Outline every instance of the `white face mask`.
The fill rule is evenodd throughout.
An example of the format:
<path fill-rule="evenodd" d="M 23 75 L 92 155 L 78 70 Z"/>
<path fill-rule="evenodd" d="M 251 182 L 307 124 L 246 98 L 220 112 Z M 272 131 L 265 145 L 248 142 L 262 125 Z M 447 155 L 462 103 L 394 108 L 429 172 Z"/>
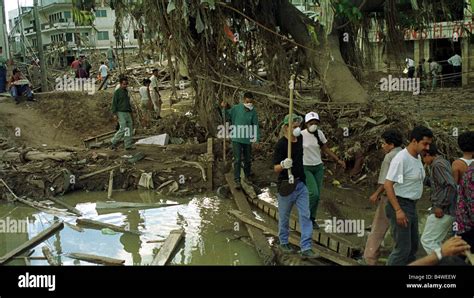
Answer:
<path fill-rule="evenodd" d="M 314 124 L 310 126 L 309 125 L 308 130 L 309 132 L 313 133 L 317 130 L 318 126 Z"/>
<path fill-rule="evenodd" d="M 252 110 L 253 108 L 253 104 L 251 103 L 244 103 L 244 105 L 247 109 Z"/>
<path fill-rule="evenodd" d="M 296 138 L 297 137 L 301 135 L 301 128 L 299 127 L 298 127 L 293 130 L 293 134 Z"/>

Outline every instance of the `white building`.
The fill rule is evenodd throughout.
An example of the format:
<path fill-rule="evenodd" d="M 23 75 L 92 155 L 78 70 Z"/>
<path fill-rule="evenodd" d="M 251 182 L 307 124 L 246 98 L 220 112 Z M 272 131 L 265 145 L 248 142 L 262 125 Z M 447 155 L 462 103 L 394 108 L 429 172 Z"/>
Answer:
<path fill-rule="evenodd" d="M 112 45 L 116 45 L 114 34 L 115 12 L 108 6 L 102 6 L 96 7 L 95 16 L 95 20 L 92 26 L 77 26 L 73 20 L 72 13 L 72 0 L 41 0 L 39 7 L 39 14 L 42 43 L 45 51 L 63 51 L 65 56 L 72 56 L 82 52 L 86 53 L 98 50 L 104 51 Z M 33 8 L 22 8 L 21 20 L 22 22 L 27 50 L 27 56 L 31 57 L 30 52 L 35 50 L 37 45 L 37 38 L 34 21 Z M 10 11 L 9 15 L 11 47 L 14 55 L 21 56 L 22 47 L 21 40 L 21 27 L 18 21 L 18 11 Z M 128 30 L 123 33 L 125 44 L 124 48 L 128 50 L 138 48 L 138 42 L 134 35 L 134 28 L 126 22 L 123 27 Z"/>

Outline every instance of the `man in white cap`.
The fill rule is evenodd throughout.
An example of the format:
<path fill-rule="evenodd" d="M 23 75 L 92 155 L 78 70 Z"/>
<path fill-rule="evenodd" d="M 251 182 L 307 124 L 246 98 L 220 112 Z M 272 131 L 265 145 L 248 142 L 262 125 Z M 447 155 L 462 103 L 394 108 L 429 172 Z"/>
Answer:
<path fill-rule="evenodd" d="M 346 165 L 344 161 L 331 151 L 327 145 L 327 140 L 323 132 L 318 127 L 320 123 L 319 115 L 315 112 L 309 112 L 305 117 L 306 129 L 302 131 L 303 141 L 303 147 L 304 151 L 303 156 L 303 162 L 306 179 L 306 183 L 309 193 L 310 215 L 314 228 L 320 228 L 316 222 L 317 207 L 319 203 L 324 173 L 324 166 L 321 157 L 321 151 L 325 152 L 329 156 L 345 169 Z"/>

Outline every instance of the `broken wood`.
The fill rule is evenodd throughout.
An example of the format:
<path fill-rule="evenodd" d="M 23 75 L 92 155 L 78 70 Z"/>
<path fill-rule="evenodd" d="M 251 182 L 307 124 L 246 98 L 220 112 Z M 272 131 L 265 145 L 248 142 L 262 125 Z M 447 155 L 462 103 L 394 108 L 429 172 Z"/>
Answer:
<path fill-rule="evenodd" d="M 0 265 L 4 264 L 14 257 L 36 246 L 44 241 L 49 238 L 58 231 L 64 228 L 64 222 L 56 222 L 48 228 L 37 235 L 6 254 L 0 258 Z"/>
<path fill-rule="evenodd" d="M 140 232 L 136 230 L 132 230 L 121 227 L 115 225 L 89 219 L 83 219 L 79 218 L 76 220 L 76 224 L 100 230 L 104 228 L 108 228 L 114 231 L 122 233 L 129 233 L 137 235 L 141 235 L 141 233 Z"/>
<path fill-rule="evenodd" d="M 165 242 L 160 249 L 160 250 L 153 260 L 151 264 L 151 265 L 160 266 L 164 266 L 168 262 L 172 255 L 174 251 L 178 245 L 184 234 L 184 230 L 182 229 L 178 229 L 176 230 L 172 230 L 169 235 Z"/>
<path fill-rule="evenodd" d="M 65 225 L 70 228 L 78 232 L 84 232 L 84 229 L 81 228 L 73 224 L 72 224 L 65 222 Z"/>
<path fill-rule="evenodd" d="M 52 197 L 48 199 L 64 207 L 70 212 L 75 214 L 78 216 L 82 216 L 83 214 L 79 210 L 65 202 L 63 200 Z"/>
<path fill-rule="evenodd" d="M 105 265 L 110 266 L 120 266 L 124 264 L 125 260 L 118 259 L 101 256 L 94 255 L 90 254 L 78 253 L 69 253 L 67 256 L 73 259 L 77 259 L 79 260 L 97 264 Z"/>
<path fill-rule="evenodd" d="M 260 257 L 262 258 L 265 265 L 272 265 L 275 259 L 275 255 L 273 251 L 272 251 L 266 238 L 263 234 L 262 231 L 252 226 L 253 225 L 246 224 L 246 227 L 251 238 Z M 229 186 L 235 201 L 240 211 L 244 214 L 250 217 L 254 215 L 253 214 L 245 195 L 240 191 L 235 188 L 235 183 L 233 179 L 233 174 L 227 173 L 225 177 Z"/>
<path fill-rule="evenodd" d="M 344 238 L 334 234 L 329 235 L 322 230 L 315 229 L 313 232 L 312 239 L 318 244 L 333 250 L 343 256 L 350 257 L 357 254 L 361 249 L 358 247 L 354 246 L 351 242 Z M 269 203 L 259 199 L 250 199 L 249 197 L 248 201 L 261 210 L 272 218 L 278 221 L 279 217 L 279 213 L 277 207 Z M 297 232 L 301 232 L 297 215 L 293 211 L 291 215 L 290 214 L 289 225 L 290 229 L 296 230 Z"/>
<path fill-rule="evenodd" d="M 57 161 L 68 161 L 72 159 L 73 153 L 71 152 L 49 152 L 33 151 L 29 151 L 25 153 L 15 152 L 10 152 L 0 153 L 1 159 L 5 161 L 14 161 L 12 160 L 20 161 L 24 160 L 25 161 L 43 161 L 49 159 Z"/>
<path fill-rule="evenodd" d="M 347 257 L 338 254 L 324 247 L 313 242 L 313 249 L 318 253 L 324 258 L 340 265 L 358 265 L 357 261 Z M 243 222 L 274 236 L 278 237 L 278 229 L 275 224 L 273 227 L 267 224 L 258 221 L 246 215 L 239 211 L 235 210 L 232 210 L 227 213 L 234 215 L 237 218 Z M 294 233 L 290 233 L 289 242 L 294 245 L 299 246 L 300 244 L 300 236 L 295 235 Z"/>
<path fill-rule="evenodd" d="M 112 198 L 113 184 L 113 178 L 114 170 L 111 170 L 109 178 L 108 191 L 108 193 L 107 198 L 110 199 Z"/>
<path fill-rule="evenodd" d="M 180 204 L 178 203 L 144 203 L 122 202 L 102 202 L 98 201 L 100 202 L 96 202 L 96 209 L 106 209 L 127 208 L 136 208 L 143 209 L 158 208 L 162 207 L 175 206 Z"/>
<path fill-rule="evenodd" d="M 47 246 L 43 246 L 42 249 L 43 254 L 46 258 L 47 262 L 52 266 L 58 266 L 60 265 L 58 261 L 55 259 L 50 250 Z"/>
<path fill-rule="evenodd" d="M 81 180 L 95 176 L 95 175 L 103 173 L 120 167 L 121 166 L 119 163 L 118 165 L 110 166 L 94 172 L 80 176 L 79 177 L 78 179 Z"/>

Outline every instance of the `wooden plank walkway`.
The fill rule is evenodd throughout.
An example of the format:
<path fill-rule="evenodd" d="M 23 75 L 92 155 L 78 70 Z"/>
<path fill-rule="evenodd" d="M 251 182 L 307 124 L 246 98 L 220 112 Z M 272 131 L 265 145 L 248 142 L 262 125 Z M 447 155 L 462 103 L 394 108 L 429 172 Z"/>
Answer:
<path fill-rule="evenodd" d="M 184 235 L 184 230 L 180 229 L 175 230 L 171 231 L 165 242 L 160 249 L 158 253 L 153 260 L 151 264 L 151 265 L 164 266 L 168 262 L 172 255 L 174 251 L 179 244 Z"/>

